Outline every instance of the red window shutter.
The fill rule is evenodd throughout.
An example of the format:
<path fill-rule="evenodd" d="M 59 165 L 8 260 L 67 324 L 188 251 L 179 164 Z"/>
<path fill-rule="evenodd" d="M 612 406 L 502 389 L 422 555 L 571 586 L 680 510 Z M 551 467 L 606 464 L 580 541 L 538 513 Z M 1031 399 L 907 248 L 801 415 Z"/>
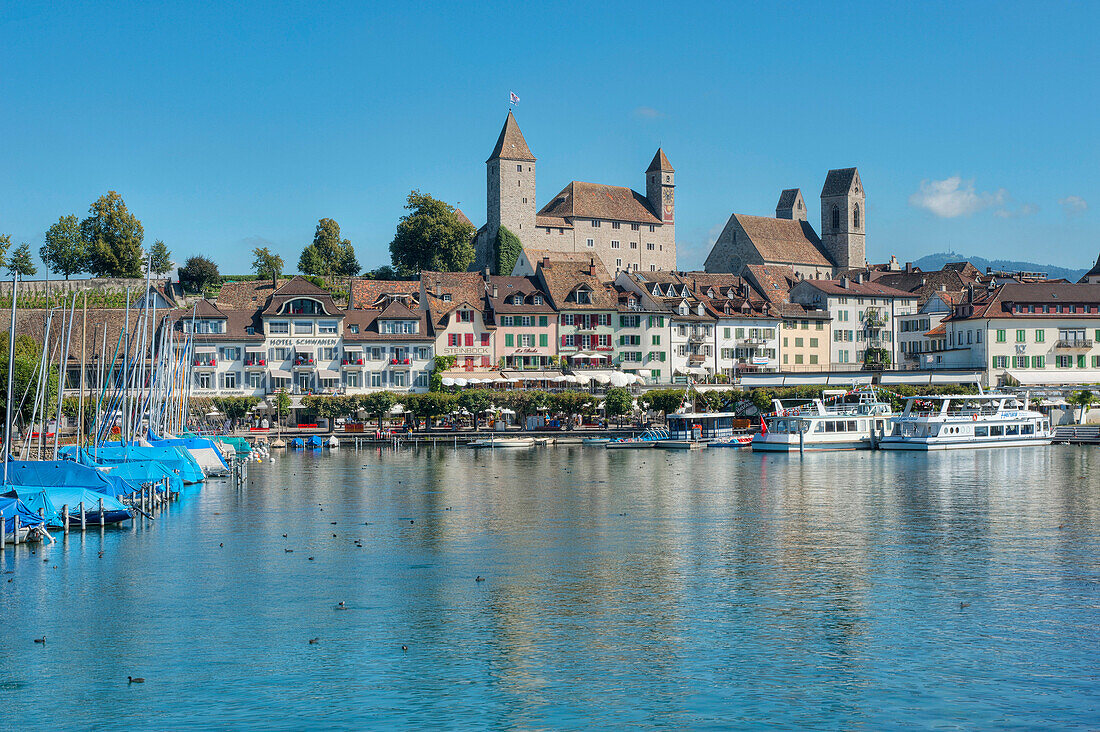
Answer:
<path fill-rule="evenodd" d="M 480 344 L 483 346 L 489 346 L 490 337 L 489 333 L 480 333 Z"/>
<path fill-rule="evenodd" d="M 491 365 L 490 362 L 490 357 L 486 356 L 482 356 L 481 361 L 482 368 L 483 367 L 488 367 Z"/>
<path fill-rule="evenodd" d="M 566 346 L 566 337 L 565 335 L 561 335 L 561 346 Z"/>
<path fill-rule="evenodd" d="M 474 346 L 474 339 L 472 333 L 465 333 L 465 346 Z"/>

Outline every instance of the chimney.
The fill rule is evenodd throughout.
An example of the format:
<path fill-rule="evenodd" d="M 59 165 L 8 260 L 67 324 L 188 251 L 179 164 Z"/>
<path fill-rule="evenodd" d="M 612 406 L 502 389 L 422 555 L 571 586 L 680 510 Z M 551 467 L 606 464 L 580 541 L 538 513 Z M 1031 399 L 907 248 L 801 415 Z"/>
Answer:
<path fill-rule="evenodd" d="M 864 281 L 864 273 L 859 271 L 856 275 L 856 283 L 861 285 Z"/>
<path fill-rule="evenodd" d="M 497 285 L 494 284 L 491 289 L 491 297 L 495 300 L 498 296 L 498 289 Z"/>
<path fill-rule="evenodd" d="M 595 276 L 595 262 L 594 258 L 591 258 L 587 271 L 589 276 Z"/>
<path fill-rule="evenodd" d="M 941 284 L 939 288 L 939 291 L 942 292 L 946 292 L 947 289 L 945 284 Z"/>
<path fill-rule="evenodd" d="M 845 289 L 850 289 L 850 279 L 846 276 L 842 276 L 840 282 L 840 286 Z"/>
<path fill-rule="evenodd" d="M 905 272 L 908 273 L 912 273 L 913 269 L 913 265 L 911 261 L 909 261 L 905 263 Z"/>
<path fill-rule="evenodd" d="M 273 290 L 277 289 L 278 285 L 277 280 L 277 272 L 273 271 L 272 274 L 272 282 Z"/>
<path fill-rule="evenodd" d="M 434 286 L 434 291 L 436 298 L 441 297 L 442 293 L 441 292 L 441 286 L 437 281 Z"/>
<path fill-rule="evenodd" d="M 967 288 L 966 299 L 966 303 L 974 303 L 974 288 L 972 284 L 968 284 Z"/>
<path fill-rule="evenodd" d="M 490 268 L 489 266 L 486 266 L 484 270 L 484 278 L 485 282 L 488 282 L 490 278 L 491 273 Z"/>
<path fill-rule="evenodd" d="M 547 267 L 545 266 L 549 266 L 550 260 L 548 256 L 544 256 L 542 260 L 542 266 Z"/>

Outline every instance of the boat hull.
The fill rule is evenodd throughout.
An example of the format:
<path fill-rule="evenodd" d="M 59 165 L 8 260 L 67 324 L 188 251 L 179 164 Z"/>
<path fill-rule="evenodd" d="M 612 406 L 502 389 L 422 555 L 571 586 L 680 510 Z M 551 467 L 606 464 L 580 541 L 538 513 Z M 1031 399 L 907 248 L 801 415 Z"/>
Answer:
<path fill-rule="evenodd" d="M 803 443 L 801 451 L 808 452 L 867 450 L 871 448 L 871 443 L 869 438 L 853 440 L 830 442 L 815 442 L 811 441 Z M 751 444 L 751 449 L 755 452 L 778 452 L 783 453 L 800 452 L 800 447 L 798 441 L 774 440 L 754 440 Z"/>
<path fill-rule="evenodd" d="M 897 439 L 885 438 L 880 442 L 879 447 L 884 450 L 915 451 L 933 451 L 1035 446 L 1050 445 L 1053 437 L 1034 437 L 1028 438 L 977 440 L 968 439 L 955 441 L 920 438 Z"/>

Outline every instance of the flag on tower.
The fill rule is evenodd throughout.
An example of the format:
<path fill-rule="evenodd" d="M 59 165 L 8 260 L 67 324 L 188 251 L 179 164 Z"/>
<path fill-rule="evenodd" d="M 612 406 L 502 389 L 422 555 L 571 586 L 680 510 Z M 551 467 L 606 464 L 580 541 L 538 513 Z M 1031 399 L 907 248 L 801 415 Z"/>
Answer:
<path fill-rule="evenodd" d="M 519 96 L 513 92 L 510 91 L 510 104 L 513 105 L 517 104 L 520 100 Z"/>

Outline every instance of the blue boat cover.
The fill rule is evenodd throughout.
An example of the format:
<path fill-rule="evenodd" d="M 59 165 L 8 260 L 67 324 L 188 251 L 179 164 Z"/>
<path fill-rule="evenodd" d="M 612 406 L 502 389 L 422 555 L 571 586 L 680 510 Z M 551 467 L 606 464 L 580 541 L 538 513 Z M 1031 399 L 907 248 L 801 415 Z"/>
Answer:
<path fill-rule="evenodd" d="M 309 437 L 306 444 L 310 447 L 323 447 L 323 442 L 319 436 L 314 435 Z"/>
<path fill-rule="evenodd" d="M 199 450 L 208 449 L 213 450 L 218 457 L 224 469 L 228 472 L 229 468 L 220 450 L 218 449 L 213 440 L 202 437 L 184 437 L 162 438 L 151 435 L 146 439 L 154 446 L 161 446 L 165 445 L 178 446 L 190 450 L 196 449 Z"/>
<path fill-rule="evenodd" d="M 301 448 L 305 446 L 305 441 L 299 437 L 295 437 L 291 442 L 292 447 L 297 448 Z"/>
<path fill-rule="evenodd" d="M 89 449 L 85 449 L 80 452 L 80 462 L 94 467 L 96 463 L 110 465 L 132 461 L 156 461 L 177 475 L 186 483 L 197 483 L 205 480 L 205 475 L 195 459 L 186 449 L 171 446 L 155 447 L 111 444 Z M 61 448 L 61 454 L 68 459 L 76 459 L 77 453 L 75 446 Z"/>
<path fill-rule="evenodd" d="M 114 497 L 85 488 L 65 486 L 54 487 L 50 486 L 13 485 L 8 495 L 15 494 L 35 515 L 41 508 L 47 523 L 61 524 L 61 509 L 67 505 L 71 516 L 79 511 L 79 505 L 82 501 L 86 512 L 97 511 L 101 500 L 105 511 L 129 511 L 127 506 Z"/>
<path fill-rule="evenodd" d="M 8 464 L 8 480 L 12 485 L 81 487 L 115 497 L 132 494 L 137 489 L 120 478 L 110 476 L 95 468 L 68 460 L 54 460 L 32 461 L 12 459 Z"/>
<path fill-rule="evenodd" d="M 0 512 L 3 516 L 4 525 L 3 530 L 5 534 L 11 534 L 14 530 L 14 516 L 19 516 L 21 526 L 40 526 L 44 524 L 44 520 L 38 514 L 23 503 L 14 492 L 10 491 L 0 495 Z M 0 541 L 4 540 L 0 536 Z"/>

